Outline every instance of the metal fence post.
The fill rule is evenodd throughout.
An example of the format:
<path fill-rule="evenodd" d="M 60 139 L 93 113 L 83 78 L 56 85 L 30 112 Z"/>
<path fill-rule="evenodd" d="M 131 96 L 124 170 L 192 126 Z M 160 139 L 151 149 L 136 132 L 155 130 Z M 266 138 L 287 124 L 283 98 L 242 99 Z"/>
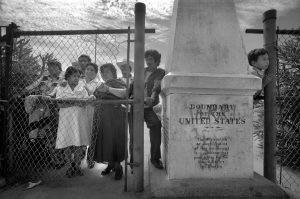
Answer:
<path fill-rule="evenodd" d="M 129 104 L 126 104 L 126 108 L 125 123 L 125 159 L 125 179 L 124 188 L 124 192 L 127 192 L 128 176 L 128 156 L 128 133 L 129 119 L 128 121 L 129 113 Z M 127 63 L 129 66 L 130 48 L 130 27 L 128 27 L 127 42 Z M 129 77 L 126 77 L 126 99 L 130 98 L 129 97 Z M 132 136 L 131 134 L 130 137 Z M 132 155 L 131 153 L 130 155 Z"/>
<path fill-rule="evenodd" d="M 10 95 L 9 91 L 11 75 L 12 62 L 13 44 L 14 33 L 17 28 L 16 24 L 12 23 L 6 28 L 5 43 L 6 43 L 5 50 L 5 54 L 3 58 L 5 58 L 4 69 L 3 78 L 4 87 L 2 88 L 1 93 L 1 99 L 5 102 L 4 106 L 4 110 L 3 117 L 1 120 L 3 120 L 3 124 L 1 134 L 1 153 L 6 154 L 7 154 L 8 149 L 7 147 L 9 143 L 8 142 L 8 129 L 9 129 L 8 125 L 9 121 L 8 116 L 8 103 Z M 7 175 L 8 169 L 8 163 L 6 160 L 5 163 L 1 166 L 3 166 L 3 171 L 4 175 Z M 6 157 L 4 157 L 5 160 L 9 159 Z"/>
<path fill-rule="evenodd" d="M 276 77 L 277 55 L 276 50 L 277 50 L 276 41 L 276 10 L 272 9 L 267 11 L 263 14 L 263 26 L 264 48 L 268 51 L 270 63 L 265 75 L 267 77 L 272 77 L 270 83 L 267 84 L 264 89 L 264 142 L 264 177 L 265 177 L 276 184 L 276 155 L 275 157 L 276 149 L 276 81 L 275 77 Z"/>
<path fill-rule="evenodd" d="M 145 15 L 146 9 L 145 4 L 141 3 L 135 3 L 135 33 L 134 56 L 134 95 L 133 118 L 133 134 L 134 140 L 133 147 L 134 145 L 133 151 L 134 161 L 139 165 L 133 169 L 134 181 L 134 189 L 137 193 L 143 191 L 144 185 L 144 123 L 144 63 L 145 39 Z"/>

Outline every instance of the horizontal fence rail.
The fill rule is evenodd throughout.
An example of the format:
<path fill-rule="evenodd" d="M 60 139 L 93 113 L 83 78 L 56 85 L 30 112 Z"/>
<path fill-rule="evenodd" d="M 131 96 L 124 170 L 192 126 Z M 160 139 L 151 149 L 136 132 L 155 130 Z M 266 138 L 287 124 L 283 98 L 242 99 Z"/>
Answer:
<path fill-rule="evenodd" d="M 78 35 L 97 34 L 127 34 L 128 32 L 131 33 L 135 33 L 135 30 L 133 29 L 127 30 L 129 29 L 112 29 L 110 30 L 75 30 L 57 31 L 17 31 L 14 33 L 14 37 L 27 36 L 34 36 L 53 35 Z M 155 33 L 155 29 L 145 29 L 145 33 Z"/>
<path fill-rule="evenodd" d="M 277 30 L 276 33 L 277 34 L 285 34 L 289 35 L 294 34 L 296 35 L 300 33 L 300 30 L 294 29 L 296 30 L 289 30 L 279 29 L 281 30 Z M 246 28 L 245 33 L 258 34 L 263 34 L 263 29 L 247 29 Z"/>

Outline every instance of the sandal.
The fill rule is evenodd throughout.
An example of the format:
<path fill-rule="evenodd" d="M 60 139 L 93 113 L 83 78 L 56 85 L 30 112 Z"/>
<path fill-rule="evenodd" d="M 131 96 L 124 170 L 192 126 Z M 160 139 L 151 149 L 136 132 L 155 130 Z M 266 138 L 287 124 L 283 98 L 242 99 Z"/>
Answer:
<path fill-rule="evenodd" d="M 31 189 L 41 184 L 42 182 L 43 181 L 39 180 L 36 182 L 29 182 L 27 188 L 25 189 Z"/>

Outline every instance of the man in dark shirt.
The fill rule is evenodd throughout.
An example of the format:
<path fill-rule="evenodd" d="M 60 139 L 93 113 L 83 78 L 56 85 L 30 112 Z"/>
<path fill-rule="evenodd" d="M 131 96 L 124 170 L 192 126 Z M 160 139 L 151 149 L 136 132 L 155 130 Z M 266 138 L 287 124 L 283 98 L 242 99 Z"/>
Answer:
<path fill-rule="evenodd" d="M 163 165 L 160 159 L 161 157 L 160 144 L 161 146 L 161 129 L 162 125 L 160 120 L 152 108 L 159 103 L 159 95 L 161 91 L 161 81 L 165 75 L 165 70 L 158 68 L 161 58 L 161 54 L 156 50 L 147 50 L 145 53 L 145 59 L 147 66 L 144 72 L 145 79 L 144 98 L 144 118 L 145 122 L 150 131 L 150 144 L 151 148 L 150 150 L 151 158 L 151 162 L 155 167 L 159 169 L 163 169 Z M 133 163 L 132 153 L 133 155 L 133 137 L 131 131 L 129 131 L 130 135 L 130 162 Z M 130 96 L 133 96 L 133 81 L 130 86 Z M 133 113 L 133 110 L 130 112 Z"/>
<path fill-rule="evenodd" d="M 163 165 L 160 159 L 161 157 L 160 144 L 161 146 L 161 126 L 162 128 L 161 122 L 156 114 L 152 108 L 159 103 L 159 95 L 161 91 L 161 81 L 165 75 L 165 70 L 158 68 L 161 60 L 161 54 L 156 50 L 147 50 L 145 53 L 145 59 L 147 66 L 145 69 L 145 81 L 144 98 L 145 96 L 144 105 L 144 119 L 147 125 L 150 130 L 150 143 L 151 147 L 150 151 L 151 157 L 151 162 L 155 167 L 159 169 L 163 169 Z"/>

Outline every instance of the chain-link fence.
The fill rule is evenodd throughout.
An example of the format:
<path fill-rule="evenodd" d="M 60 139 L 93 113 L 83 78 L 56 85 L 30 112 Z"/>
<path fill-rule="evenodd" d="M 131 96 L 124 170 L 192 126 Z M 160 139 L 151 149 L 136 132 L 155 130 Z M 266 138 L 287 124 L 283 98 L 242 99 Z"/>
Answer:
<path fill-rule="evenodd" d="M 278 98 L 279 113 L 277 121 L 278 125 L 277 141 L 279 161 L 278 159 L 279 167 L 277 174 L 277 179 L 278 183 L 294 192 L 300 192 L 300 139 L 300 37 L 299 30 L 291 30 L 286 32 L 286 34 L 278 34 L 278 61 L 277 76 Z"/>
<path fill-rule="evenodd" d="M 8 125 L 7 137 L 8 163 L 9 172 L 19 180 L 26 179 L 39 180 L 58 179 L 65 176 L 69 177 L 83 175 L 82 168 L 93 167 L 93 157 L 99 160 L 108 161 L 110 157 L 105 157 L 98 148 L 99 154 L 94 154 L 96 142 L 101 142 L 106 151 L 118 151 L 117 161 L 124 161 L 125 149 L 125 109 L 120 103 L 100 105 L 94 102 L 93 98 L 106 99 L 121 99 L 113 95 L 108 94 L 99 74 L 98 67 L 88 65 L 85 73 L 79 70 L 84 65 L 78 62 L 78 57 L 83 54 L 87 55 L 99 66 L 105 63 L 116 63 L 120 58 L 120 50 L 127 48 L 127 34 L 69 34 L 69 33 L 57 35 L 53 32 L 49 35 L 44 33 L 32 35 L 25 32 L 19 31 L 13 43 L 12 63 L 9 90 Z M 106 66 L 112 75 L 111 80 L 106 82 L 106 86 L 118 88 L 126 88 L 125 84 L 116 80 L 116 70 L 111 66 Z M 96 136 L 107 127 L 113 128 L 114 137 L 118 137 L 117 144 L 110 138 L 103 141 L 102 137 Z M 117 148 L 110 148 L 117 145 Z M 72 69 L 68 68 L 73 65 Z"/>
<path fill-rule="evenodd" d="M 277 159 L 276 171 L 277 183 L 284 187 L 289 189 L 297 195 L 300 195 L 300 133 L 300 54 L 300 30 L 282 30 L 278 28 L 277 31 L 277 61 L 276 84 L 277 89 L 276 106 L 274 109 L 276 109 L 276 133 L 277 149 L 276 153 Z M 259 140 L 259 146 L 263 151 L 264 137 L 264 111 L 264 101 L 263 103 L 264 96 L 261 96 L 258 103 L 255 104 L 254 109 L 254 138 Z M 263 34 L 263 29 L 247 29 L 245 33 Z"/>

